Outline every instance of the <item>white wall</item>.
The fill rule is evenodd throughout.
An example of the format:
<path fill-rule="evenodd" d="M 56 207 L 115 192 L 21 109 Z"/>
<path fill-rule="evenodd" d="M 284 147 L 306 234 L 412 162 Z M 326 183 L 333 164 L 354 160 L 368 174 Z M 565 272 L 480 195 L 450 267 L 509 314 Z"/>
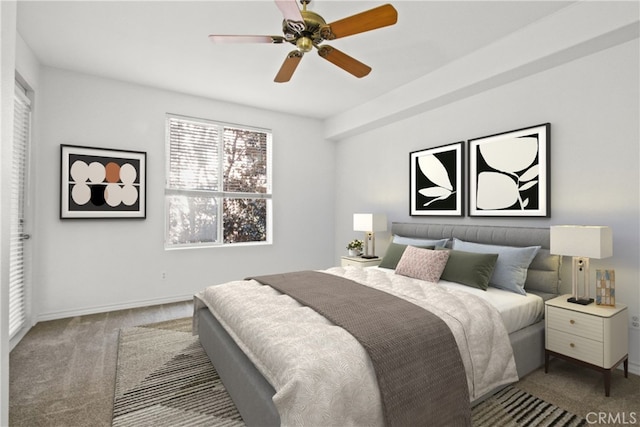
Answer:
<path fill-rule="evenodd" d="M 336 227 L 335 258 L 344 253 L 346 243 L 359 234 L 352 231 L 351 214 L 360 211 L 385 212 L 390 221 L 429 222 L 547 227 L 556 224 L 611 225 L 614 233 L 614 258 L 592 261 L 592 276 L 596 267 L 615 268 L 617 301 L 629 306 L 630 317 L 640 312 L 639 270 L 640 250 L 640 178 L 638 170 L 639 148 L 639 47 L 637 39 L 456 102 L 341 141 L 337 145 Z M 409 152 L 538 124 L 551 122 L 551 219 L 437 218 L 413 218 L 409 216 Z M 636 372 L 640 371 L 640 330 L 633 328 L 630 332 L 630 361 Z M 570 288 L 570 272 L 566 268 L 563 275 L 565 291 Z M 378 236 L 380 251 L 386 234 Z"/>
<path fill-rule="evenodd" d="M 331 266 L 333 259 L 333 193 L 335 169 L 335 144 L 323 141 L 320 121 L 239 106 L 46 67 L 41 70 L 41 86 L 37 110 L 39 117 L 35 134 L 38 148 L 35 154 L 36 176 L 37 221 L 32 242 L 35 248 L 34 301 L 40 320 L 186 298 L 207 286 L 251 275 Z M 165 250 L 164 245 L 165 112 L 266 128 L 273 130 L 273 245 L 201 249 Z M 147 151 L 147 220 L 59 220 L 60 144 L 68 144 Z M 166 272 L 166 279 L 161 280 L 161 272 Z"/>

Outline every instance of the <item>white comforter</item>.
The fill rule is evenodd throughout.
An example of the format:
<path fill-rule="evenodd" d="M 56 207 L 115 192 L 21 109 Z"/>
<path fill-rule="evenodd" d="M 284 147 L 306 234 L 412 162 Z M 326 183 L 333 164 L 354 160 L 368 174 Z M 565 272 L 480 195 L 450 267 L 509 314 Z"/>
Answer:
<path fill-rule="evenodd" d="M 276 391 L 273 399 L 284 426 L 303 425 L 383 425 L 380 398 L 372 365 L 364 348 L 345 330 L 334 325 L 311 309 L 303 306 L 289 297 L 252 280 L 231 282 L 221 285 L 211 286 L 196 296 L 196 303 L 209 308 Z M 498 312 L 487 302 L 465 292 L 414 279 L 377 269 L 362 269 L 354 267 L 336 267 L 324 271 L 394 294 L 424 308 L 441 317 L 451 329 L 458 345 L 466 371 L 470 399 L 475 400 L 498 386 L 518 381 L 515 364 L 507 333 Z"/>

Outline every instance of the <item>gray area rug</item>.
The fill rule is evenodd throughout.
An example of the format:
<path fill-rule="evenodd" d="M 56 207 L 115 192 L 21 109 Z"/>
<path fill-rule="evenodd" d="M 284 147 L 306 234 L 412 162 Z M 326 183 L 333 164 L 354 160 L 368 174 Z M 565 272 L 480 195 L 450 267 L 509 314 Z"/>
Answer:
<path fill-rule="evenodd" d="M 245 425 L 199 342 L 191 333 L 191 318 L 186 318 L 144 326 L 121 329 L 119 339 L 113 418 L 113 427 L 154 426 L 201 426 L 224 427 Z M 587 425 L 585 420 L 514 387 L 509 386 L 472 409 L 473 426 L 549 426 L 566 427 Z"/>
<path fill-rule="evenodd" d="M 484 426 L 488 427 L 497 426 L 586 426 L 587 422 L 580 417 L 555 406 L 512 386 L 508 386 L 490 398 L 472 409 L 472 422 L 474 426 Z"/>
<path fill-rule="evenodd" d="M 191 332 L 191 319 L 187 318 L 139 327 L 129 328 L 120 330 L 116 375 L 113 418 L 112 426 L 244 426 L 242 420 L 216 372 L 199 343 L 198 337 L 194 337 Z"/>

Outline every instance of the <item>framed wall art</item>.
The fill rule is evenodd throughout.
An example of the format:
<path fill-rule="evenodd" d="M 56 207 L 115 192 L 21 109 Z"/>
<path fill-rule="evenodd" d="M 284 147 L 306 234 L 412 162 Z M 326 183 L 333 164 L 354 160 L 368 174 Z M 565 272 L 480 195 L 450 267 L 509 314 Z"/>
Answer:
<path fill-rule="evenodd" d="M 146 218 L 146 152 L 85 147 L 69 145 L 61 145 L 61 206 L 60 215 L 61 219 L 82 218 Z"/>
<path fill-rule="evenodd" d="M 410 216 L 464 216 L 464 193 L 463 189 L 464 183 L 464 142 L 459 142 L 451 144 L 417 151 L 410 153 Z"/>
<path fill-rule="evenodd" d="M 468 144 L 469 154 L 469 216 L 502 217 L 550 217 L 550 123 L 469 140 Z"/>

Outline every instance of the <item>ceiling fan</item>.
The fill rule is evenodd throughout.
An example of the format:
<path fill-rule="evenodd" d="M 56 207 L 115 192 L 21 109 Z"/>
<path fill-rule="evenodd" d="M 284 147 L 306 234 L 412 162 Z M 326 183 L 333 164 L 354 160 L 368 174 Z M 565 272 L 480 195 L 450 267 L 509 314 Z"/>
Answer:
<path fill-rule="evenodd" d="M 371 71 L 370 67 L 333 47 L 320 44 L 326 40 L 332 40 L 353 35 L 391 25 L 397 23 L 397 12 L 392 5 L 386 4 L 328 24 L 320 15 L 312 11 L 307 10 L 307 5 L 312 0 L 299 0 L 303 7 L 301 11 L 294 0 L 274 0 L 284 18 L 282 24 L 283 36 L 231 35 L 209 35 L 210 40 L 216 43 L 267 43 L 280 44 L 286 42 L 293 44 L 297 48 L 289 53 L 273 81 L 280 83 L 286 82 L 290 80 L 304 54 L 311 51 L 315 47 L 321 57 L 359 78 L 366 76 Z"/>

